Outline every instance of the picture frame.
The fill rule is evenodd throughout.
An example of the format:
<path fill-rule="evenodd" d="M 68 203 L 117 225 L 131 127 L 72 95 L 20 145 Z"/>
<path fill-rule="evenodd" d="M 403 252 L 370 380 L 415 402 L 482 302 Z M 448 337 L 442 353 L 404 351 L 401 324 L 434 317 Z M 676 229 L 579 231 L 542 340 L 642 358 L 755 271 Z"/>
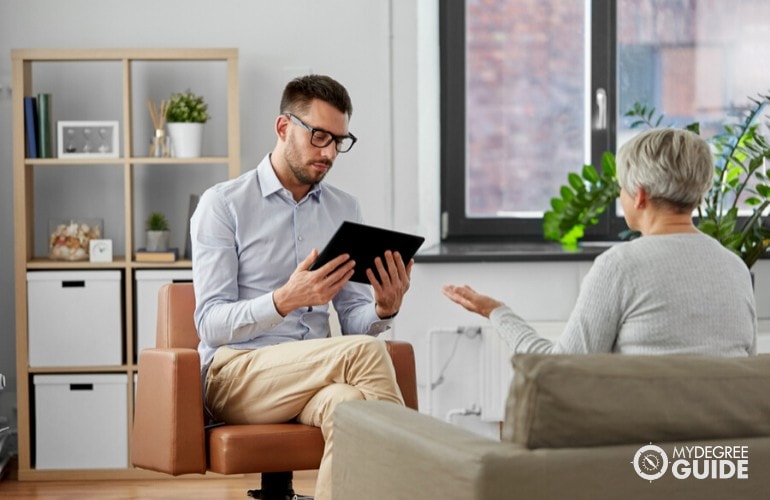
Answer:
<path fill-rule="evenodd" d="M 119 158 L 119 121 L 57 121 L 57 149 L 59 158 Z"/>

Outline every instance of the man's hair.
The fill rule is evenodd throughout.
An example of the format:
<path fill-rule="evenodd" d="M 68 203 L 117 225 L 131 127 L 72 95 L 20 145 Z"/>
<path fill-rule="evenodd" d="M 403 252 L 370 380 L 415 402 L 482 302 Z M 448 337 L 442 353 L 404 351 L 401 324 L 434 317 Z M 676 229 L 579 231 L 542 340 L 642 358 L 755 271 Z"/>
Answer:
<path fill-rule="evenodd" d="M 293 79 L 286 86 L 283 93 L 280 106 L 280 113 L 300 113 L 307 110 L 314 99 L 319 99 L 333 106 L 350 117 L 352 113 L 352 104 L 348 93 L 344 86 L 329 76 L 312 74 Z"/>
<path fill-rule="evenodd" d="M 707 142 L 698 135 L 685 129 L 660 128 L 646 131 L 634 137 L 623 145 L 617 153 L 617 175 L 620 186 L 633 197 L 641 186 L 653 201 L 666 203 L 680 213 L 685 213 L 691 211 L 700 205 L 705 194 L 713 183 L 714 170 L 713 155 Z"/>

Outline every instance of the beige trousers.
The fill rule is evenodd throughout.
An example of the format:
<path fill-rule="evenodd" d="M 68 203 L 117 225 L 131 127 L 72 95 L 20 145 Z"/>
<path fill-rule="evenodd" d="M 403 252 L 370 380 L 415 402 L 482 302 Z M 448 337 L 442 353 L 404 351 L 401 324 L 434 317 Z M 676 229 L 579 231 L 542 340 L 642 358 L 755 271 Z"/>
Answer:
<path fill-rule="evenodd" d="M 325 448 L 318 474 L 315 496 L 316 500 L 331 500 L 332 434 L 332 416 L 335 406 L 341 402 L 351 400 L 384 400 L 404 404 L 396 379 L 392 362 L 383 341 L 364 335 L 351 335 L 284 343 L 253 350 L 240 350 L 223 347 L 218 349 L 207 375 L 206 403 L 216 418 L 232 424 L 253 424 L 286 422 L 295 419 L 301 423 L 320 427 L 325 440 Z"/>

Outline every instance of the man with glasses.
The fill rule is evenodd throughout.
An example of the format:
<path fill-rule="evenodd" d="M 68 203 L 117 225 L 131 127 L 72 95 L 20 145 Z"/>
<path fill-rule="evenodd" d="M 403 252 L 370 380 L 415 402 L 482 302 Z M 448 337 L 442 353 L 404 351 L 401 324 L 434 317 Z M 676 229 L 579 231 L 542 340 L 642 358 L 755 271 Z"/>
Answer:
<path fill-rule="evenodd" d="M 212 419 L 233 424 L 277 423 L 293 420 L 320 427 L 327 441 L 316 485 L 316 500 L 331 499 L 331 413 L 338 402 L 359 399 L 377 399 L 403 404 L 392 363 L 384 345 L 376 336 L 389 328 L 408 288 L 412 262 L 405 264 L 397 252 L 388 252 L 367 271 L 371 286 L 350 281 L 355 264 L 344 254 L 316 270 L 309 271 L 321 248 L 344 220 L 362 221 L 358 200 L 323 181 L 339 153 L 350 151 L 357 138 L 347 129 L 353 106 L 345 88 L 329 76 L 311 75 L 292 80 L 285 88 L 275 126 L 277 141 L 273 151 L 254 169 L 237 178 L 213 186 L 204 193 L 191 220 L 193 272 L 196 299 L 195 322 L 198 331 L 206 407 Z M 343 336 L 330 337 L 329 300 L 337 311 Z"/>

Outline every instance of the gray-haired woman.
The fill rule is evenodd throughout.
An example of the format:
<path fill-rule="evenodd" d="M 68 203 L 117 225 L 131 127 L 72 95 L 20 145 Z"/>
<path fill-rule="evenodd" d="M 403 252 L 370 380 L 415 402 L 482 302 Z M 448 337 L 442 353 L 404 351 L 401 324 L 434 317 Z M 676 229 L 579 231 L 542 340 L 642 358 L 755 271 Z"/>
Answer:
<path fill-rule="evenodd" d="M 513 352 L 572 353 L 611 352 L 631 354 L 667 354 L 684 353 L 729 356 L 743 356 L 756 354 L 756 310 L 749 271 L 741 259 L 711 237 L 700 232 L 693 223 L 692 212 L 699 205 L 712 182 L 714 173 L 713 158 L 709 145 L 696 134 L 685 129 L 651 129 L 636 136 L 622 146 L 617 155 L 617 171 L 621 192 L 620 199 L 628 226 L 642 233 L 641 238 L 614 246 L 598 257 L 583 281 L 577 301 L 561 337 L 555 343 L 541 337 L 508 306 L 467 286 L 445 285 L 442 293 L 471 312 L 488 317 Z"/>

